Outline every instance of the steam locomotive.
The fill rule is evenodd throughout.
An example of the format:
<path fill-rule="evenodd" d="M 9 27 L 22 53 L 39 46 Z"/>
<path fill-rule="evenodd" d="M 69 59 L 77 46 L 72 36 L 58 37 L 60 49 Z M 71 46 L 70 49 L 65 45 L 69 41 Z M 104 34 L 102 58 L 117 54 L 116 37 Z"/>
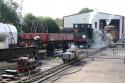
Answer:
<path fill-rule="evenodd" d="M 74 24 L 74 41 L 75 45 L 79 46 L 82 45 L 83 45 L 84 48 L 88 48 L 87 44 L 88 46 L 88 43 L 92 43 L 93 41 L 93 35 L 92 37 L 93 33 L 93 29 L 91 24 Z"/>

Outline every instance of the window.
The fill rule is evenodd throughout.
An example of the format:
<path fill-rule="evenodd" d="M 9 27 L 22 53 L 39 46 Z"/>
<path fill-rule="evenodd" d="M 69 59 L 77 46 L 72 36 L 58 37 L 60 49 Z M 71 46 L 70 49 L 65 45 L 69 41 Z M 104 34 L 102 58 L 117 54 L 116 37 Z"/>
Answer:
<path fill-rule="evenodd" d="M 78 28 L 78 25 L 76 24 L 75 23 L 74 28 Z"/>
<path fill-rule="evenodd" d="M 95 22 L 95 28 L 97 28 L 97 22 Z"/>

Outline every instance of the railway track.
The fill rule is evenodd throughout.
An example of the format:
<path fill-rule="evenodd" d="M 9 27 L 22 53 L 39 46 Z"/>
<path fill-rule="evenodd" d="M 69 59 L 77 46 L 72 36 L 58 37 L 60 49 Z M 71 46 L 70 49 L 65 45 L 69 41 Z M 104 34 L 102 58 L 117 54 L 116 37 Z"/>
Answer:
<path fill-rule="evenodd" d="M 95 54 L 102 50 L 106 49 L 104 48 L 100 48 L 102 49 L 98 49 L 91 52 L 88 51 L 87 53 L 83 55 L 82 53 L 86 53 L 81 51 L 79 54 L 80 54 L 79 58 L 70 62 L 66 64 L 61 64 L 59 65 L 44 71 L 41 71 L 31 75 L 25 78 L 25 76 L 23 79 L 23 77 L 20 79 L 16 81 L 13 82 L 16 83 L 23 83 L 21 82 L 26 83 L 24 82 L 29 83 L 33 83 L 37 81 L 37 82 L 45 80 L 50 77 L 51 77 L 51 74 L 55 74 L 53 73 L 57 74 L 54 72 L 60 73 L 58 72 L 63 71 L 72 66 L 71 65 L 71 64 L 78 60 L 83 59 L 87 57 L 93 55 L 91 54 Z M 7 66 L 0 67 L 0 74 L 3 74 L 4 72 L 4 70 L 9 69 L 15 69 L 16 65 L 15 67 L 16 63 L 15 62 L 15 64 Z M 48 75 L 49 77 L 47 77 Z M 40 80 L 41 79 L 43 80 Z"/>
<path fill-rule="evenodd" d="M 0 75 L 6 72 L 5 71 L 5 70 L 10 69 L 16 69 L 16 63 L 9 65 L 4 65 L 0 66 Z"/>
<path fill-rule="evenodd" d="M 91 53 L 91 52 L 88 54 L 85 55 L 81 54 L 84 56 L 81 56 L 77 59 L 70 62 L 66 64 L 64 64 L 64 63 L 57 66 L 41 72 L 39 72 L 36 74 L 32 75 L 27 78 L 22 79 L 17 81 L 16 83 L 23 83 L 21 82 L 26 83 L 24 82 L 29 83 L 35 83 L 33 82 L 39 83 L 49 78 L 54 74 L 56 74 L 60 72 L 61 71 L 63 71 L 71 67 L 71 64 L 79 60 L 87 58 L 87 57 L 93 55 L 91 54 L 95 54 L 105 49 L 107 47 L 103 48 L 96 50 L 96 51 Z"/>
<path fill-rule="evenodd" d="M 42 72 L 40 72 L 36 74 L 32 75 L 28 78 L 26 78 L 16 82 L 17 83 L 25 82 L 24 83 L 26 82 L 29 83 L 34 83 L 34 82 L 39 80 L 44 77 L 46 77 L 46 76 L 51 74 L 62 68 L 63 68 L 69 65 L 69 63 L 67 64 L 61 64 L 55 67 L 49 69 Z"/>
<path fill-rule="evenodd" d="M 5 70 L 10 69 L 16 69 L 16 63 L 11 63 L 11 64 L 7 62 L 0 62 L 0 75 L 6 72 L 5 71 Z M 45 50 L 41 51 L 41 49 L 39 53 L 44 54 L 46 53 Z M 10 51 L 11 51 L 11 50 L 10 49 Z M 6 52 L 6 54 L 7 54 L 7 53 Z M 22 56 L 23 56 L 23 55 L 22 54 Z"/>

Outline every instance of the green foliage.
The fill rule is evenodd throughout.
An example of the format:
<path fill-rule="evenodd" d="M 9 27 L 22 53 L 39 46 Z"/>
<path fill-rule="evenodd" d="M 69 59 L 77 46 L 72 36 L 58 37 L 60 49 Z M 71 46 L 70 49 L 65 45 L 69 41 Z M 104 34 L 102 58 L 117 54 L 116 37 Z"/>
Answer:
<path fill-rule="evenodd" d="M 16 11 L 13 7 L 9 6 L 7 3 L 6 4 L 4 0 L 0 0 L 0 22 L 9 23 L 10 23 L 16 26 L 18 25 L 19 19 Z"/>
<path fill-rule="evenodd" d="M 31 14 L 27 14 L 24 18 L 24 22 L 23 29 L 24 32 L 46 32 L 53 33 L 60 32 L 60 31 L 59 27 L 62 26 L 62 22 L 61 19 L 57 19 L 55 20 L 49 17 L 43 17 L 41 16 L 37 17 Z M 19 16 L 17 14 L 16 10 L 18 9 L 19 5 L 15 2 L 12 1 L 14 0 L 9 0 L 3 1 L 5 0 L 0 0 L 0 22 L 9 23 L 10 23 L 16 26 L 17 27 L 20 27 L 18 26 L 19 24 Z M 18 29 L 20 28 L 16 28 Z"/>
<path fill-rule="evenodd" d="M 63 20 L 59 18 L 56 18 L 55 21 L 61 29 L 62 26 L 63 28 Z"/>
<path fill-rule="evenodd" d="M 92 12 L 94 10 L 92 9 L 87 8 L 83 8 L 79 11 L 80 15 L 82 13 Z"/>
<path fill-rule="evenodd" d="M 38 32 L 36 33 L 40 32 L 38 33 L 43 32 L 55 33 L 60 31 L 58 24 L 55 22 L 56 21 L 49 17 L 43 17 L 41 16 L 37 17 L 31 14 L 27 14 L 24 18 L 24 27 L 23 31 L 28 33 L 29 32 Z"/>
<path fill-rule="evenodd" d="M 23 31 L 28 33 L 29 32 L 33 31 L 31 30 L 33 26 L 33 21 L 34 23 L 37 19 L 35 16 L 29 13 L 30 14 L 27 14 L 24 18 L 24 26 Z"/>
<path fill-rule="evenodd" d="M 58 24 L 51 18 L 47 17 L 46 17 L 45 21 L 46 25 L 46 31 L 47 29 L 49 33 L 55 33 L 60 31 Z"/>

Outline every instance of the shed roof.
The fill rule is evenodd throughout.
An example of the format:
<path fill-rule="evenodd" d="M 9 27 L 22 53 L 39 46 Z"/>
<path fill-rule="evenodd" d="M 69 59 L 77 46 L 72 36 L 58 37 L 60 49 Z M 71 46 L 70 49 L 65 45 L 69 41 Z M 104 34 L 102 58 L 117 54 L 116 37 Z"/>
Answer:
<path fill-rule="evenodd" d="M 99 13 L 104 14 L 117 16 L 123 17 L 125 16 L 114 14 L 101 12 L 96 12 Z M 75 16 L 76 15 L 83 14 L 90 13 L 92 12 L 87 12 L 85 13 L 78 13 L 65 16 L 63 17 Z"/>

